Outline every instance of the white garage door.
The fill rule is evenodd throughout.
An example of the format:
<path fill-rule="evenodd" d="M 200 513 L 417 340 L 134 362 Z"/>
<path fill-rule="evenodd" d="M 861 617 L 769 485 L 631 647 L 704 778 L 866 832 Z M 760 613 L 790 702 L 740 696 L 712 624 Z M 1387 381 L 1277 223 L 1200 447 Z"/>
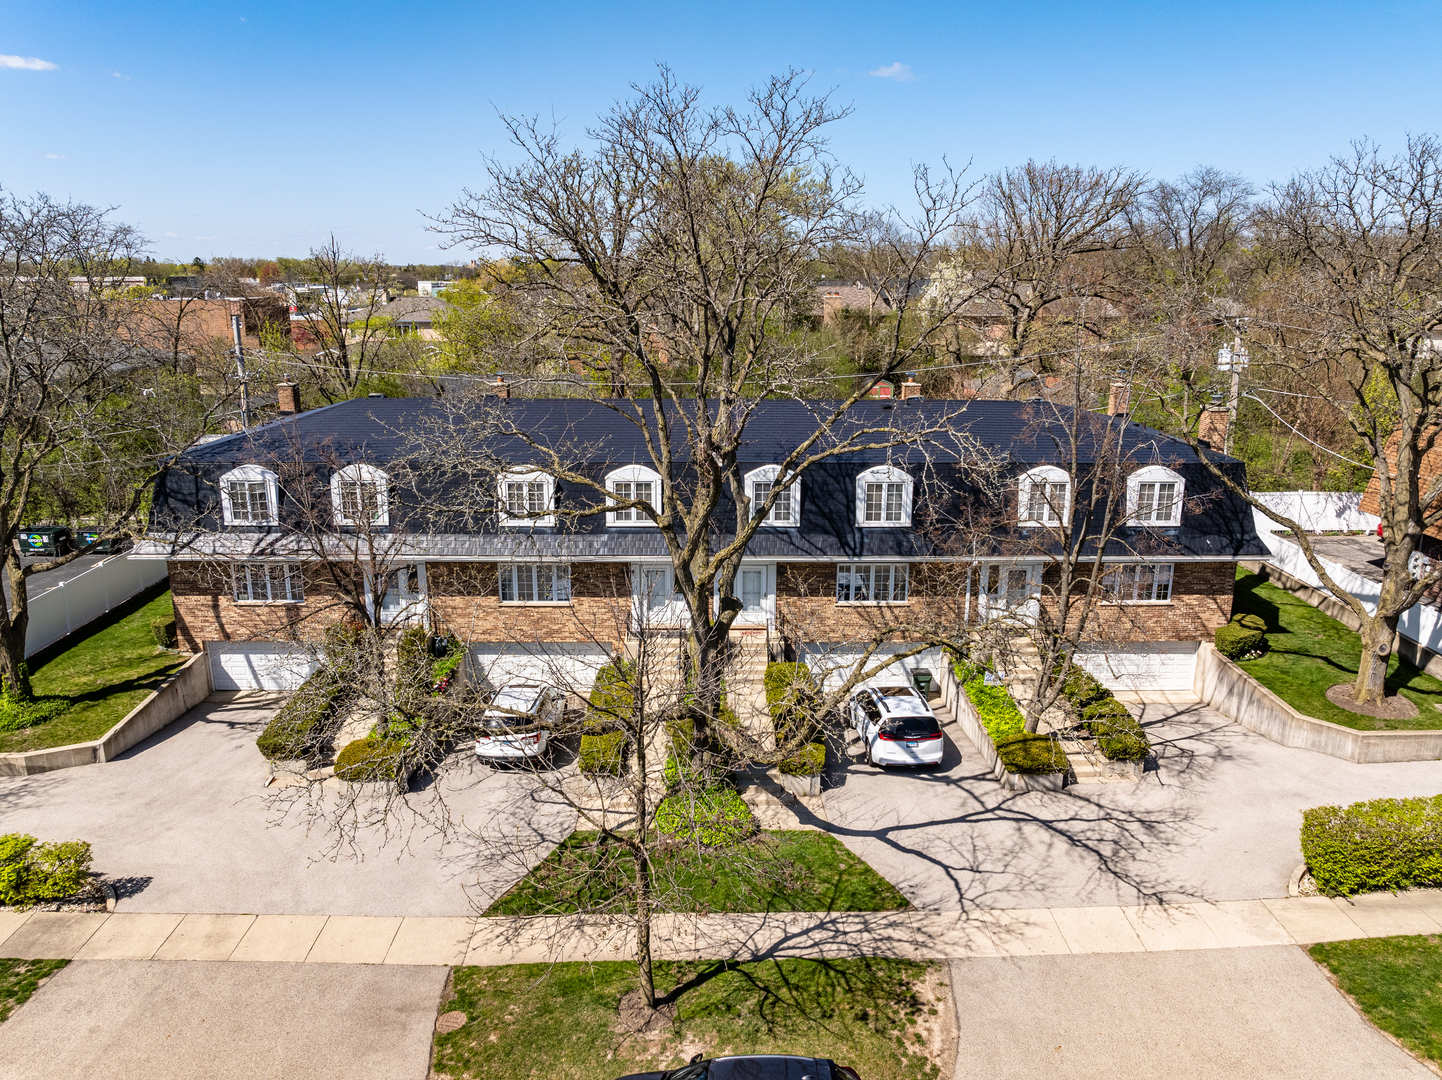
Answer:
<path fill-rule="evenodd" d="M 209 660 L 212 688 L 217 691 L 230 690 L 265 690 L 284 691 L 296 689 L 317 666 L 317 658 L 305 648 L 282 643 L 246 642 L 207 642 L 205 648 Z"/>
<path fill-rule="evenodd" d="M 800 658 L 828 689 L 839 686 L 860 669 L 863 673 L 871 671 L 884 663 L 887 656 L 908 648 L 905 644 L 885 645 L 863 661 L 866 650 L 853 644 L 814 642 L 801 645 Z M 865 681 L 894 678 L 910 683 L 911 672 L 918 668 L 928 669 L 935 679 L 939 674 L 943 658 L 940 647 L 932 647 L 914 655 L 895 661 Z"/>
<path fill-rule="evenodd" d="M 481 643 L 472 645 L 469 655 L 472 678 L 492 686 L 520 680 L 546 683 L 584 697 L 588 696 L 599 669 L 612 659 L 607 652 L 587 643 Z"/>
<path fill-rule="evenodd" d="M 1197 647 L 1196 643 L 1180 642 L 1164 642 L 1088 648 L 1077 652 L 1076 661 L 1111 690 L 1192 691 Z"/>

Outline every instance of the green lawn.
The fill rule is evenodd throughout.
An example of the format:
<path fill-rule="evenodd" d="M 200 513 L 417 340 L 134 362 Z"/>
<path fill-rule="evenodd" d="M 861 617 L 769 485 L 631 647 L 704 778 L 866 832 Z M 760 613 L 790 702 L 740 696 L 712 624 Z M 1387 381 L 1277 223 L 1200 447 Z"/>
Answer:
<path fill-rule="evenodd" d="M 1325 692 L 1330 686 L 1355 679 L 1361 647 L 1359 636 L 1344 625 L 1299 598 L 1254 574 L 1238 569 L 1234 611 L 1256 613 L 1267 622 L 1268 651 L 1257 659 L 1242 661 L 1239 666 L 1302 713 L 1343 726 L 1364 730 L 1442 728 L 1442 682 L 1393 655 L 1388 668 L 1387 693 L 1402 693 L 1418 705 L 1419 714 L 1411 719 L 1393 720 L 1368 717 L 1343 710 L 1326 699 Z"/>
<path fill-rule="evenodd" d="M 629 963 L 568 964 L 457 968 L 441 1012 L 461 1011 L 468 1023 L 434 1039 L 434 1074 L 452 1078 L 524 1080 L 610 1080 L 624 1073 L 682 1065 L 694 1053 L 788 1052 L 831 1058 L 856 1069 L 865 1080 L 918 1080 L 940 1076 L 927 1031 L 951 1005 L 939 965 L 893 960 L 860 959 L 831 961 L 792 959 L 746 963 L 656 964 L 657 992 L 680 985 L 674 1024 L 648 1034 L 618 1032 L 618 1002 L 636 986 L 636 967 Z"/>
<path fill-rule="evenodd" d="M 152 618 L 172 615 L 171 595 L 168 591 L 60 653 L 32 672 L 32 686 L 37 698 L 61 698 L 66 706 L 58 716 L 29 728 L 0 733 L 0 752 L 13 752 L 58 746 L 97 739 L 166 680 L 187 658 L 156 647 L 150 625 Z"/>
<path fill-rule="evenodd" d="M 654 876 L 663 910 L 715 912 L 790 911 L 880 911 L 907 907 L 907 900 L 871 867 L 826 833 L 810 830 L 765 832 L 738 848 L 701 852 L 682 846 L 665 849 L 657 862 Z M 490 906 L 488 915 L 531 915 L 603 910 L 621 907 L 632 864 L 624 848 L 612 840 L 598 845 L 596 832 L 576 831 L 530 874 Z"/>
<path fill-rule="evenodd" d="M 0 1023 L 8 1018 L 15 1009 L 24 1004 L 44 980 L 67 964 L 67 960 L 40 960 L 0 959 Z"/>
<path fill-rule="evenodd" d="M 1390 937 L 1322 943 L 1309 947 L 1311 957 L 1329 969 L 1343 991 L 1350 995 L 1371 1022 L 1390 1034 L 1415 1053 L 1442 1067 L 1442 935 Z"/>

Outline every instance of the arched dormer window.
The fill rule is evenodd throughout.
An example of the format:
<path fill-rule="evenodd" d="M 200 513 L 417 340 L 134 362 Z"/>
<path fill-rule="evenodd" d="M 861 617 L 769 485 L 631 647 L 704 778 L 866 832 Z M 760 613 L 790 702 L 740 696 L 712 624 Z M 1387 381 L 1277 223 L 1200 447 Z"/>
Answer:
<path fill-rule="evenodd" d="M 1128 525 L 1157 527 L 1179 526 L 1185 493 L 1183 478 L 1177 472 L 1162 466 L 1148 466 L 1136 470 L 1128 477 Z"/>
<path fill-rule="evenodd" d="M 1070 480 L 1065 470 L 1055 466 L 1044 465 L 1032 468 L 1019 478 L 1018 524 L 1022 526 L 1060 526 L 1069 519 L 1071 501 Z"/>
<path fill-rule="evenodd" d="M 219 482 L 224 525 L 249 526 L 270 526 L 278 524 L 278 507 L 279 487 L 277 474 L 260 466 L 247 464 L 238 467 L 222 475 Z"/>
<path fill-rule="evenodd" d="M 355 527 L 372 526 L 388 526 L 388 474 L 368 464 L 356 463 L 337 470 L 331 477 L 331 494 L 335 521 L 338 525 Z"/>
<path fill-rule="evenodd" d="M 605 479 L 606 488 L 618 500 L 625 500 L 648 504 L 654 509 L 660 508 L 662 492 L 662 481 L 659 473 L 643 465 L 627 465 L 608 473 Z M 607 511 L 607 524 L 611 526 L 632 527 L 654 525 L 653 521 L 640 506 L 624 506 Z"/>
<path fill-rule="evenodd" d="M 555 478 L 544 471 L 511 471 L 500 474 L 498 482 L 499 523 L 503 526 L 515 527 L 536 526 L 553 526 L 555 522 Z"/>
<path fill-rule="evenodd" d="M 801 502 L 801 483 L 799 477 L 775 494 L 775 499 L 762 524 L 780 527 L 798 527 L 800 522 Z M 779 465 L 763 465 L 745 474 L 744 479 L 747 495 L 751 499 L 753 516 L 759 513 L 764 502 L 771 496 L 781 470 Z"/>
<path fill-rule="evenodd" d="M 859 527 L 903 527 L 911 525 L 913 481 L 910 475 L 902 469 L 887 465 L 878 465 L 860 472 L 856 482 L 856 522 Z"/>

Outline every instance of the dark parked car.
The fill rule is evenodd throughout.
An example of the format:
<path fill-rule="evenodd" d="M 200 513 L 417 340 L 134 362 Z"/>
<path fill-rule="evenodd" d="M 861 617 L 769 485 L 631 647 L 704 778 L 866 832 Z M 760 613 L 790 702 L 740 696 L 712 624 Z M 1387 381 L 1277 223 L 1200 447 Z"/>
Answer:
<path fill-rule="evenodd" d="M 855 1071 L 830 1060 L 788 1055 L 756 1055 L 732 1056 L 702 1060 L 699 1055 L 688 1064 L 672 1070 L 628 1075 L 618 1080 L 861 1080 Z"/>

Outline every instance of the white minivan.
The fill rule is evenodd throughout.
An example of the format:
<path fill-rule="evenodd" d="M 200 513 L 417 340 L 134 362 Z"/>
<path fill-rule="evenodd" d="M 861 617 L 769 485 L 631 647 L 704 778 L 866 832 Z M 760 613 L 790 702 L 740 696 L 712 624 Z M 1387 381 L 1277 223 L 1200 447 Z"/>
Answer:
<path fill-rule="evenodd" d="M 543 756 L 548 749 L 552 731 L 562 718 L 564 711 L 564 695 L 557 689 L 539 683 L 519 682 L 505 685 L 492 697 L 480 719 L 481 734 L 475 741 L 475 753 L 483 759 L 500 760 L 530 759 Z"/>
<path fill-rule="evenodd" d="M 905 765 L 939 765 L 943 758 L 944 740 L 939 722 L 927 703 L 915 689 L 905 684 L 865 686 L 854 692 L 849 705 L 849 722 L 862 741 L 868 762 L 878 766 Z"/>

